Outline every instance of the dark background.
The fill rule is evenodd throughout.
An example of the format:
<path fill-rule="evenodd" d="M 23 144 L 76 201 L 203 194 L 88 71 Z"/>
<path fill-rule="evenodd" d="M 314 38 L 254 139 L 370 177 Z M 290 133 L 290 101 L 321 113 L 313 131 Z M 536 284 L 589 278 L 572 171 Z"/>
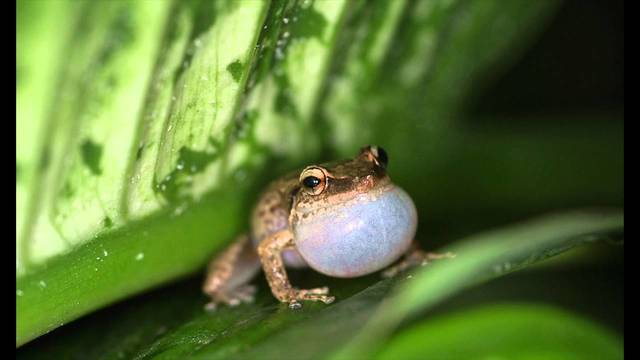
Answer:
<path fill-rule="evenodd" d="M 574 111 L 583 112 L 624 111 L 624 1 L 590 1 L 570 0 L 564 2 L 546 29 L 513 67 L 490 83 L 490 87 L 480 94 L 471 105 L 471 111 L 477 113 L 516 115 L 536 113 L 565 112 Z M 518 116 L 512 116 L 511 119 L 517 121 Z"/>
<path fill-rule="evenodd" d="M 557 117 L 544 117 L 549 114 L 583 114 L 593 122 L 593 114 L 615 114 L 603 117 L 601 121 L 624 121 L 624 1 L 592 1 L 570 0 L 564 2 L 547 27 L 513 66 L 488 81 L 488 87 L 470 102 L 469 111 L 474 114 L 473 121 L 497 122 L 506 119 L 511 122 L 527 122 L 534 114 L 536 121 L 557 121 Z M 624 251 L 622 246 L 605 245 L 592 248 L 587 262 L 578 262 L 556 269 L 517 273 L 495 280 L 484 286 L 462 293 L 445 307 L 452 307 L 474 303 L 501 300 L 543 301 L 586 314 L 620 333 L 624 333 Z M 568 116 L 565 120 L 577 127 L 583 121 L 580 117 Z M 498 114 L 503 116 L 481 116 Z"/>

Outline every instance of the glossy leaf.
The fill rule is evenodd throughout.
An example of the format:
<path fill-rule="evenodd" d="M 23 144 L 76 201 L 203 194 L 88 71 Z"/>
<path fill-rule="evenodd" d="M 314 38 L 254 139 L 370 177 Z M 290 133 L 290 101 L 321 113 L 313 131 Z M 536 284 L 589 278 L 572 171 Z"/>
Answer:
<path fill-rule="evenodd" d="M 394 340 L 394 329 L 400 319 L 425 311 L 466 288 L 532 265 L 580 245 L 600 240 L 621 238 L 623 222 L 621 213 L 605 213 L 581 213 L 559 214 L 462 239 L 453 250 L 458 253 L 455 259 L 437 261 L 405 276 L 379 281 L 377 274 L 365 278 L 340 280 L 294 272 L 294 283 L 309 286 L 329 285 L 338 300 L 332 305 L 306 304 L 301 311 L 293 311 L 275 301 L 262 280 L 258 282 L 261 291 L 255 304 L 231 308 L 223 307 L 212 313 L 202 311 L 207 300 L 198 291 L 198 279 L 136 299 L 117 308 L 107 310 L 58 331 L 21 354 L 28 359 L 43 351 L 63 357 L 97 354 L 104 357 L 149 358 L 201 358 L 205 359 L 286 358 L 313 359 L 338 358 L 369 358 L 379 351 L 395 353 L 403 350 L 403 332 Z M 577 324 L 568 326 L 567 331 L 582 328 L 565 335 L 580 337 L 584 332 L 596 338 L 602 333 Z M 619 353 L 617 342 L 605 333 L 600 341 L 605 353 Z M 562 320 L 563 314 L 548 320 L 548 326 L 556 326 Z M 436 321 L 432 327 L 428 316 L 424 323 L 430 329 L 442 322 Z M 486 315 L 470 315 L 481 324 Z M 460 315 L 450 321 L 457 324 L 465 315 Z M 423 349 L 436 353 L 441 347 Z M 507 311 L 500 316 L 511 317 L 514 313 Z M 522 322 L 528 322 L 530 317 L 520 316 Z M 388 348 L 383 346 L 389 339 L 393 339 Z M 505 340 L 504 346 L 509 348 L 513 344 Z M 106 324 L 98 328 L 94 324 Z"/>

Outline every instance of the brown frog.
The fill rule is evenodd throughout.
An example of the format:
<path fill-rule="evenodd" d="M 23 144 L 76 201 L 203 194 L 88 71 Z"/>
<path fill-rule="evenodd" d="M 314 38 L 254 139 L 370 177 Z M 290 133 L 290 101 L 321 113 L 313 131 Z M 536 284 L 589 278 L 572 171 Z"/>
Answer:
<path fill-rule="evenodd" d="M 417 213 L 412 200 L 406 192 L 392 183 L 387 174 L 388 156 L 382 148 L 368 145 L 362 149 L 354 159 L 306 167 L 271 183 L 257 202 L 251 220 L 251 233 L 240 237 L 210 263 L 203 290 L 212 300 L 206 307 L 211 309 L 221 302 L 232 306 L 253 300 L 255 288 L 247 284 L 262 266 L 273 295 L 280 301 L 287 303 L 293 308 L 301 307 L 301 301 L 321 301 L 328 304 L 335 299 L 327 293 L 329 288 L 297 289 L 289 281 L 285 267 L 309 267 L 328 276 L 348 278 L 369 274 L 383 269 L 403 257 L 401 261 L 382 274 L 388 277 L 411 266 L 424 263 L 429 260 L 453 256 L 449 253 L 442 255 L 424 252 L 418 248 L 414 239 L 417 223 Z"/>

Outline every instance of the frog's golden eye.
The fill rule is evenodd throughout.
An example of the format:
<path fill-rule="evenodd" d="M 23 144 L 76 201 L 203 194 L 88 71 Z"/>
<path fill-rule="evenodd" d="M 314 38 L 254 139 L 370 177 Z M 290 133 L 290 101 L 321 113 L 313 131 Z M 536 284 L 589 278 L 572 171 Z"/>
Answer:
<path fill-rule="evenodd" d="M 383 169 L 386 169 L 388 165 L 388 156 L 386 152 L 382 147 L 374 146 L 367 146 L 362 149 L 360 154 L 366 157 L 370 161 L 374 163 Z"/>
<path fill-rule="evenodd" d="M 313 195 L 318 195 L 322 193 L 327 187 L 327 183 L 328 175 L 325 169 L 315 166 L 311 166 L 304 169 L 300 175 L 299 180 L 302 186 L 302 189 L 307 193 Z"/>

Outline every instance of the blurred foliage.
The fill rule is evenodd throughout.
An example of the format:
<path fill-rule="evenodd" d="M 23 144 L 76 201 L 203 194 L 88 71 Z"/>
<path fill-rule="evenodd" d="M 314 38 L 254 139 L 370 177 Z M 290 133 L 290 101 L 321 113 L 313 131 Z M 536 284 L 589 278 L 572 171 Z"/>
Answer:
<path fill-rule="evenodd" d="M 518 305 L 518 306 L 500 304 L 431 319 L 400 334 L 392 341 L 377 358 L 384 359 L 460 359 L 483 358 L 539 359 L 624 359 L 622 343 L 611 333 L 574 315 L 551 308 Z"/>
<path fill-rule="evenodd" d="M 605 106 L 582 108 L 575 106 L 535 111 L 536 106 L 565 91 L 548 91 L 537 79 L 561 76 L 529 62 L 531 77 L 518 80 L 514 88 L 498 83 L 497 96 L 488 98 L 486 89 L 528 50 L 556 13 L 568 11 L 557 1 L 434 1 L 402 0 L 385 2 L 285 0 L 220 2 L 200 0 L 143 2 L 17 1 L 16 260 L 17 346 L 108 304 L 202 269 L 209 257 L 247 227 L 247 215 L 259 189 L 286 170 L 312 162 L 352 156 L 364 143 L 383 145 L 391 157 L 390 176 L 413 196 L 420 214 L 419 240 L 430 250 L 486 228 L 550 210 L 579 206 L 623 206 L 623 104 L 616 103 L 615 78 Z M 386 299 L 391 282 L 376 283 L 376 276 L 349 281 L 309 278 L 330 285 L 342 301 L 326 309 L 314 303 L 297 314 L 279 308 L 263 285 L 257 304 L 205 315 L 196 283 L 174 289 L 167 300 L 152 295 L 120 312 L 104 338 L 91 317 L 70 330 L 61 343 L 45 338 L 18 353 L 38 357 L 40 346 L 64 357 L 178 357 L 194 353 L 216 356 L 259 354 L 258 342 L 271 349 L 291 341 L 299 326 L 318 333 L 315 321 L 334 321 L 333 330 L 358 329 L 373 316 L 371 323 L 345 351 L 361 352 L 367 343 L 392 336 L 395 328 L 444 298 L 472 282 L 451 280 L 449 289 L 420 288 L 447 267 L 417 274 L 422 279 L 398 292 L 399 299 L 416 290 L 422 301 Z M 535 239 L 533 248 L 497 241 L 469 242 L 471 257 L 496 265 L 533 255 L 541 248 L 558 251 L 569 234 L 584 235 L 599 230 L 600 220 L 568 217 L 537 238 L 536 231 L 522 233 Z M 568 317 L 584 334 L 602 339 L 601 349 L 615 358 L 617 342 L 601 331 Z M 390 343 L 389 355 L 423 330 L 403 331 Z M 556 317 L 570 316 L 543 309 L 549 329 L 557 329 Z M 613 220 L 617 238 L 622 230 L 622 214 L 606 211 Z M 500 316 L 521 318 L 520 326 L 527 326 L 519 308 L 504 310 Z M 286 340 L 266 340 L 278 332 L 293 334 Z M 403 311 L 383 305 L 396 300 Z M 456 260 L 450 266 L 464 268 L 465 262 Z M 350 325 L 334 320 L 349 316 Z M 482 312 L 469 315 L 482 322 Z M 313 338 L 298 345 L 312 347 Z"/>

